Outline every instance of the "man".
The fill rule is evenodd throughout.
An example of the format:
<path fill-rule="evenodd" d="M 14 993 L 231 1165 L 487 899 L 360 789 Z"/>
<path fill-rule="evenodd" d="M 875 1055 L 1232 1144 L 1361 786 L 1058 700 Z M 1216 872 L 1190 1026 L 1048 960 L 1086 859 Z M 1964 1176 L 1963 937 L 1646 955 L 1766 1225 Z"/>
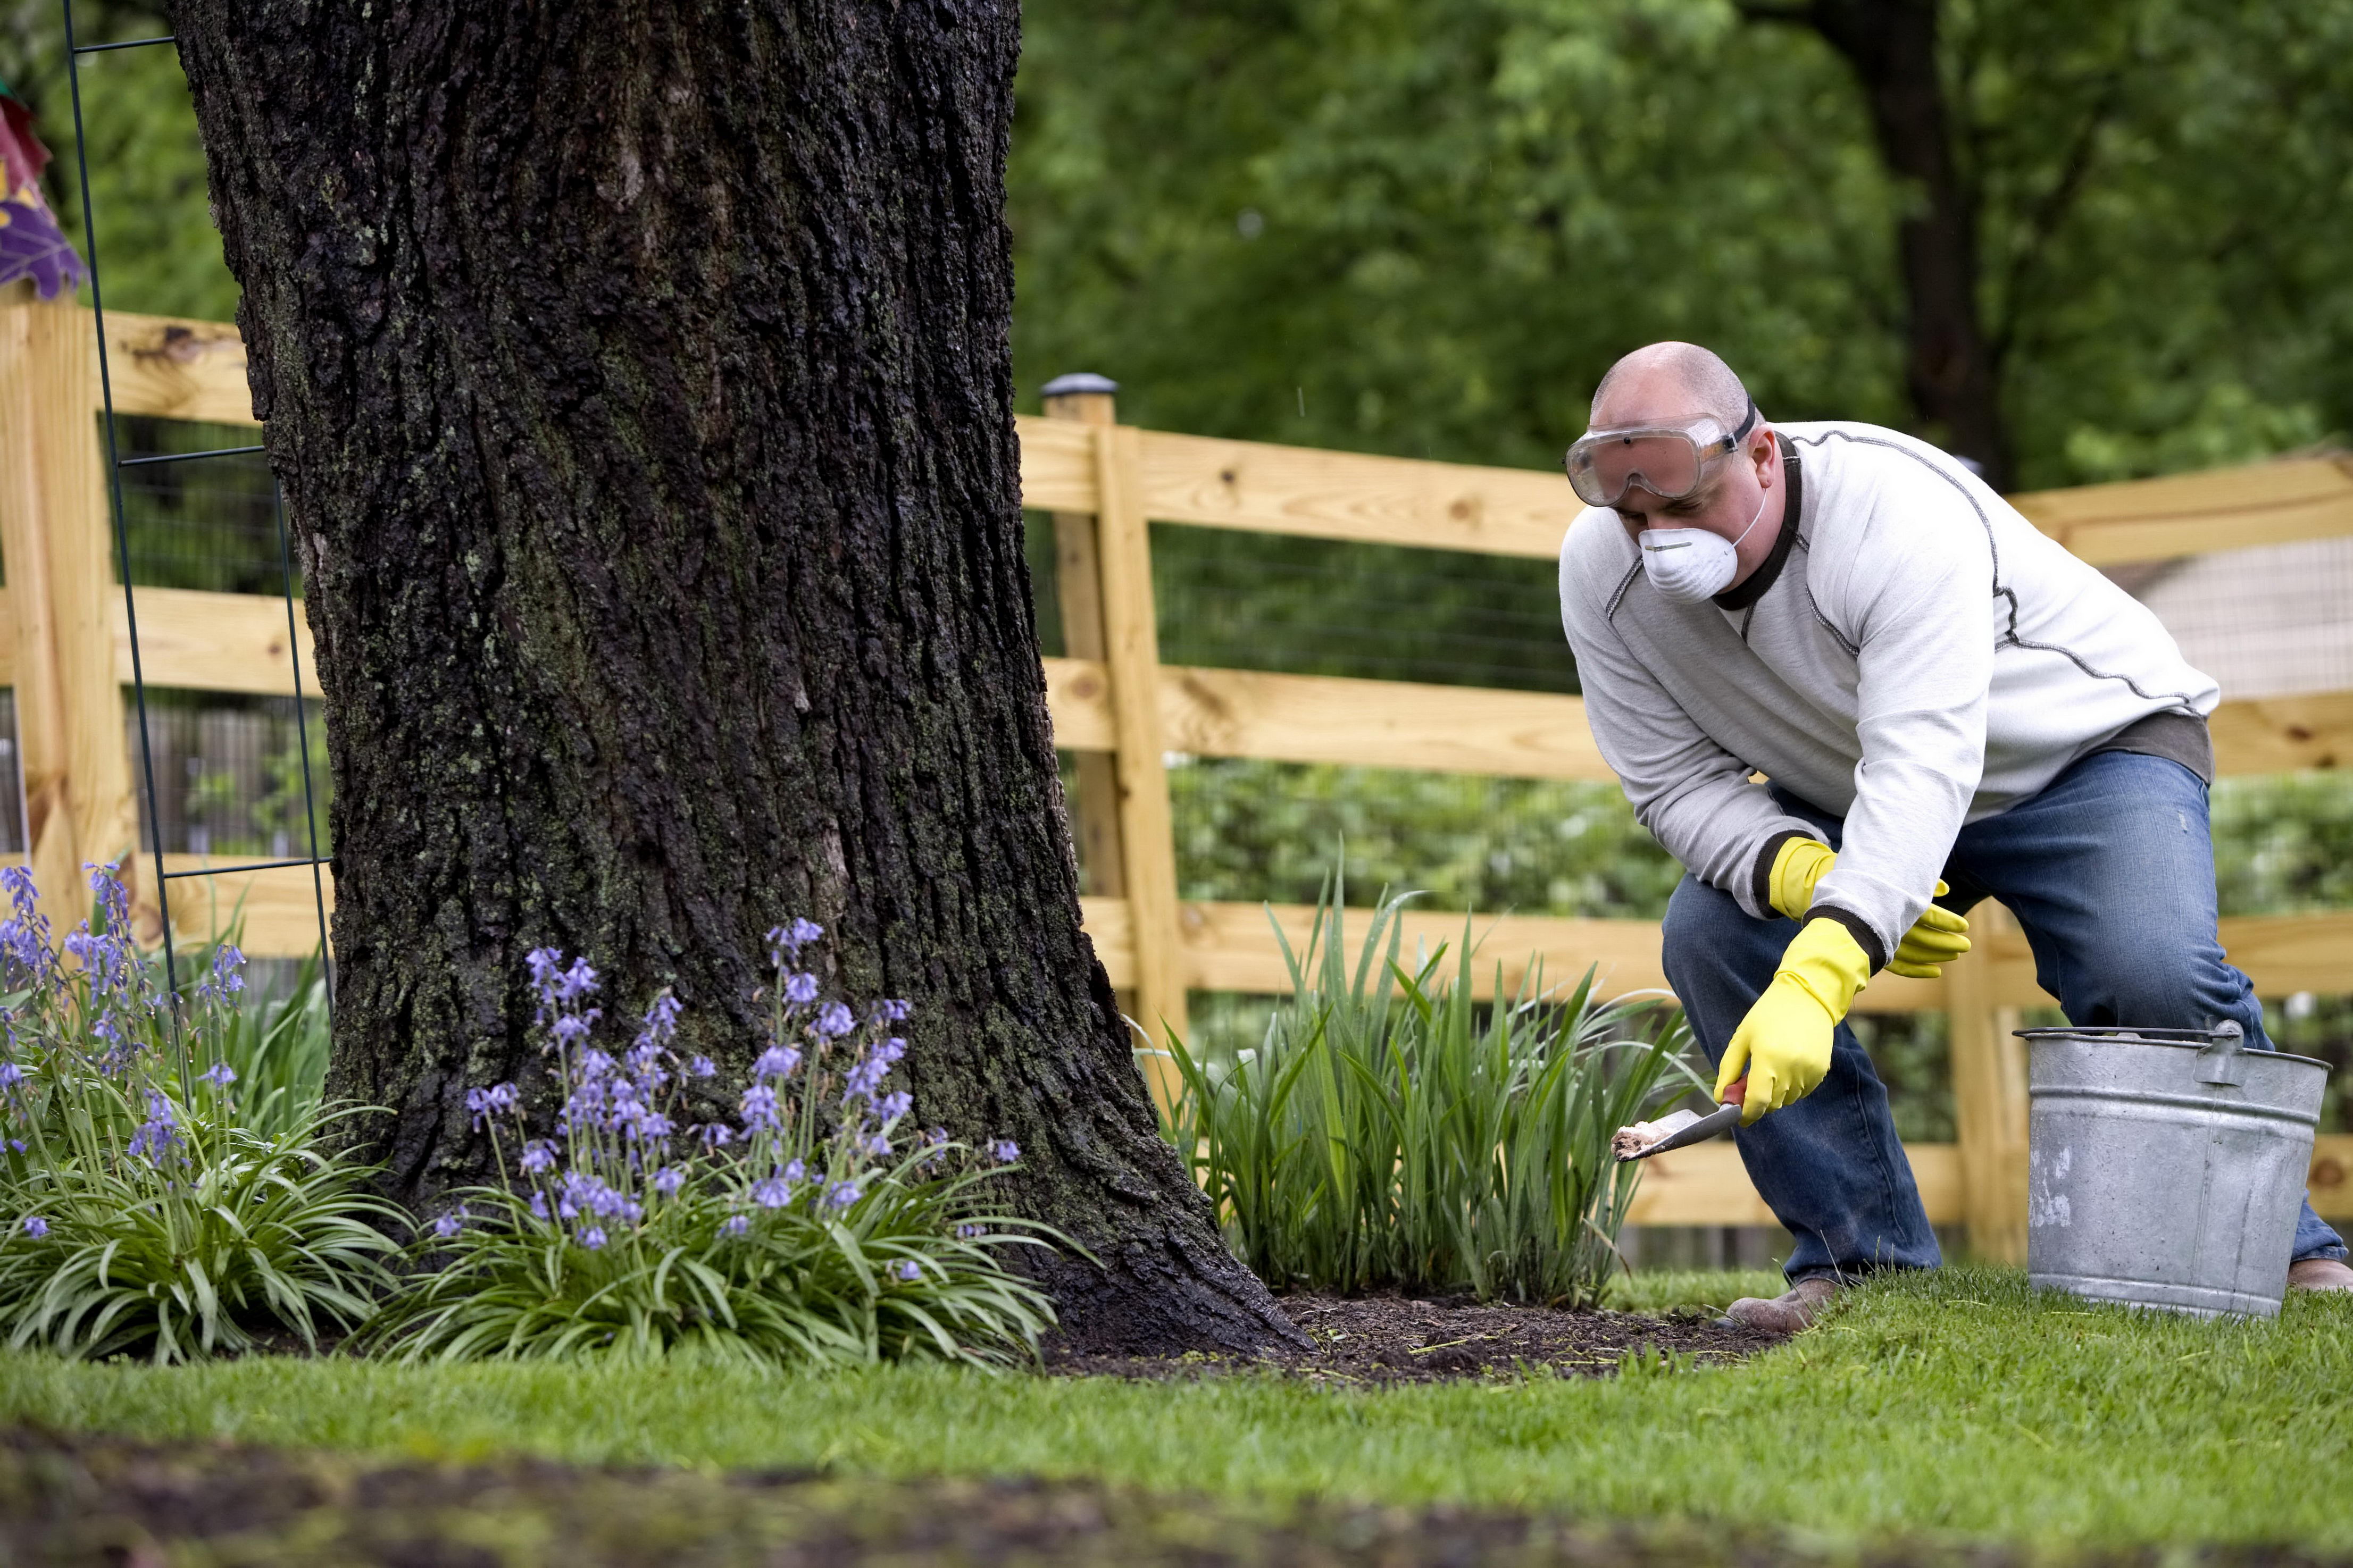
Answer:
<path fill-rule="evenodd" d="M 1965 910 L 1989 896 L 2013 910 L 2031 944 L 2039 979 L 2076 1023 L 2204 1027 L 2230 1018 L 2266 1049 L 2261 1005 L 2219 947 L 2208 808 L 2215 682 L 2190 667 L 2152 613 L 2039 531 L 1957 459 L 1902 433 L 1853 422 L 1770 425 L 1722 359 L 1696 345 L 1666 342 L 1630 353 L 1605 376 L 1567 468 L 1587 510 L 1564 541 L 1559 593 L 1593 731 L 1642 823 L 1688 868 L 1664 920 L 1665 971 L 1725 1090 L 1746 1077 L 1739 1150 L 1754 1184 L 1795 1238 L 1784 1297 L 1736 1302 L 1736 1320 L 1784 1332 L 1804 1327 L 1842 1282 L 1879 1267 L 1936 1267 L 1941 1260 L 1872 1064 L 1843 1020 L 1857 991 L 1881 968 L 1923 976 L 1967 949 Z M 2294 1240 L 2292 1286 L 2353 1290 L 2344 1242 L 2306 1205 Z"/>

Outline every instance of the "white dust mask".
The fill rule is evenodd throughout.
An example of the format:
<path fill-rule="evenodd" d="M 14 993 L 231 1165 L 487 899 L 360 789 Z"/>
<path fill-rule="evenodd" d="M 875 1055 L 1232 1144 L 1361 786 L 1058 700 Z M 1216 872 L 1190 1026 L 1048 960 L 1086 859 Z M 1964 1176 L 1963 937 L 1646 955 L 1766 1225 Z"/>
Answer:
<path fill-rule="evenodd" d="M 1638 535 L 1643 569 L 1651 584 L 1664 597 L 1674 603 L 1696 605 L 1717 595 L 1732 584 L 1737 574 L 1737 546 L 1757 524 L 1770 495 L 1766 490 L 1750 522 L 1736 539 L 1729 541 L 1710 531 L 1689 527 L 1642 530 Z"/>

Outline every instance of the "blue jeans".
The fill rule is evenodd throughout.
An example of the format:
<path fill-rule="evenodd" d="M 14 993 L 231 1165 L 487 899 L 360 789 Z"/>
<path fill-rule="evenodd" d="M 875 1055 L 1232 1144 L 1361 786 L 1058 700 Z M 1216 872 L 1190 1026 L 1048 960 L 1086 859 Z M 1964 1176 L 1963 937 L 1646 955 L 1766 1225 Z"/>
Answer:
<path fill-rule="evenodd" d="M 2038 981 L 2075 1024 L 2205 1028 L 2224 1018 L 2238 1021 L 2251 1047 L 2273 1049 L 2250 980 L 2228 962 L 2219 942 L 2207 787 L 2192 772 L 2166 758 L 2112 751 L 2080 760 L 2035 796 L 1959 831 L 1942 876 L 1953 890 L 1937 902 L 1959 910 L 1993 897 L 2015 914 L 2035 957 Z M 1813 1094 L 1735 1134 L 1744 1164 L 1760 1194 L 1796 1240 L 1787 1277 L 1853 1276 L 1879 1267 L 1936 1267 L 1941 1257 L 1890 1116 L 1886 1091 L 1849 1026 L 1837 1026 L 1829 1073 Z M 1712 1065 L 1772 975 L 1798 922 L 1749 918 L 1728 895 L 1687 875 L 1672 897 L 1664 923 L 1664 969 Z M 2306 1203 L 2295 1237 L 2293 1258 L 2346 1258 L 2346 1244 Z M 1777 790 L 1781 805 L 1840 846 L 1841 821 Z"/>

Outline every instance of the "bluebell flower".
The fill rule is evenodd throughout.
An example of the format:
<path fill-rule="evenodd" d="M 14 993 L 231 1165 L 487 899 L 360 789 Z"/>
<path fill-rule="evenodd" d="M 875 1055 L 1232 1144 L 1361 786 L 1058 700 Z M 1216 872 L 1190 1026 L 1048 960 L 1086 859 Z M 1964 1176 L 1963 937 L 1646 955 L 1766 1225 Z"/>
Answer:
<path fill-rule="evenodd" d="M 785 1179 L 790 1182 L 797 1183 L 806 1178 L 806 1169 L 804 1162 L 797 1157 L 787 1162 L 781 1173 Z"/>
<path fill-rule="evenodd" d="M 756 1184 L 752 1189 L 751 1197 L 760 1206 L 770 1209 L 782 1208 L 790 1202 L 793 1187 L 791 1183 L 780 1177 L 772 1177 Z"/>
<path fill-rule="evenodd" d="M 785 953 L 797 954 L 800 950 L 822 936 L 824 928 L 804 918 L 796 918 L 787 924 L 772 929 L 766 937 L 772 951 L 772 963 L 781 964 Z"/>
<path fill-rule="evenodd" d="M 903 999 L 885 999 L 876 1005 L 873 1016 L 875 1022 L 902 1022 L 911 1013 L 911 1005 Z"/>
<path fill-rule="evenodd" d="M 981 1226 L 969 1224 L 956 1226 L 955 1234 L 960 1238 L 969 1239 L 980 1237 L 986 1234 Z"/>
<path fill-rule="evenodd" d="M 677 1166 L 670 1166 L 662 1169 L 654 1175 L 650 1184 L 655 1191 L 665 1196 L 674 1195 L 683 1184 L 685 1178 L 683 1171 Z"/>
<path fill-rule="evenodd" d="M 579 1232 L 578 1241 L 586 1248 L 591 1250 L 599 1249 L 605 1246 L 607 1238 L 604 1230 L 600 1226 L 591 1226 Z"/>
<path fill-rule="evenodd" d="M 989 1154 L 999 1164 L 1009 1164 L 1018 1160 L 1021 1154 L 1018 1147 L 1012 1140 L 997 1140 L 989 1145 Z"/>
<path fill-rule="evenodd" d="M 26 1235 L 34 1239 L 43 1238 L 48 1234 L 49 1226 L 47 1222 L 44 1217 L 37 1215 L 27 1215 L 23 1222 L 23 1228 Z"/>
<path fill-rule="evenodd" d="M 856 1026 L 855 1017 L 848 1006 L 839 1002 L 832 1002 L 824 1005 L 812 1027 L 815 1033 L 823 1038 L 838 1038 L 850 1033 Z"/>
<path fill-rule="evenodd" d="M 716 1075 L 717 1068 L 710 1058 L 702 1056 L 695 1056 L 689 1060 L 688 1068 L 690 1076 L 699 1079 L 708 1079 Z"/>
<path fill-rule="evenodd" d="M 545 1195 L 543 1193 L 534 1192 L 530 1199 L 529 1207 L 530 1212 L 535 1219 L 544 1222 L 549 1218 Z"/>
<path fill-rule="evenodd" d="M 741 1215 L 733 1215 L 723 1223 L 721 1228 L 723 1233 L 732 1236 L 741 1236 L 748 1230 L 750 1223 L 747 1216 Z"/>
<path fill-rule="evenodd" d="M 739 1109 L 741 1119 L 750 1129 L 776 1129 L 779 1124 L 779 1115 L 776 1090 L 765 1085 L 756 1084 L 744 1092 Z"/>
<path fill-rule="evenodd" d="M 866 1139 L 863 1147 L 864 1152 L 872 1158 L 884 1158 L 891 1154 L 892 1146 L 887 1135 L 878 1132 Z"/>
<path fill-rule="evenodd" d="M 0 921 L 0 952 L 35 978 L 45 975 L 50 965 L 46 931 L 33 921 L 17 916 Z"/>
<path fill-rule="evenodd" d="M 26 1076 L 25 1069 L 15 1061 L 0 1062 L 0 1089 L 12 1089 L 21 1082 Z"/>
<path fill-rule="evenodd" d="M 169 1100 L 160 1092 L 149 1091 L 149 1119 L 134 1133 L 127 1147 L 127 1152 L 132 1155 L 144 1155 L 152 1163 L 160 1164 L 172 1148 L 180 1142 L 175 1115 Z"/>
<path fill-rule="evenodd" d="M 894 1122 L 906 1114 L 912 1105 L 912 1095 L 901 1089 L 884 1097 L 874 1105 L 875 1114 L 887 1124 Z"/>
<path fill-rule="evenodd" d="M 902 1261 L 894 1267 L 892 1271 L 900 1280 L 912 1282 L 921 1278 L 921 1268 L 915 1261 L 910 1259 Z"/>
<path fill-rule="evenodd" d="M 552 1143 L 543 1140 L 531 1140 L 524 1144 L 519 1162 L 522 1170 L 527 1174 L 540 1174 L 552 1168 L 555 1162 L 555 1152 Z"/>
<path fill-rule="evenodd" d="M 491 1114 L 512 1110 L 519 1100 L 519 1091 L 514 1084 L 507 1083 L 487 1089 L 478 1088 L 468 1089 L 465 1104 L 471 1114 L 471 1125 L 480 1130 Z"/>
<path fill-rule="evenodd" d="M 196 987 L 199 1002 L 226 1003 L 245 988 L 241 971 L 246 960 L 241 952 L 232 944 L 224 943 L 216 949 L 207 977 Z"/>
<path fill-rule="evenodd" d="M 796 1070 L 801 1060 L 802 1053 L 790 1045 L 776 1045 L 765 1049 L 756 1060 L 753 1070 L 755 1078 L 784 1079 Z"/>
<path fill-rule="evenodd" d="M 805 1005 L 815 1001 L 818 994 L 818 982 L 813 973 L 795 973 L 786 975 L 783 983 L 783 991 L 786 1000 L 792 1004 Z"/>
<path fill-rule="evenodd" d="M 670 990 L 664 989 L 655 999 L 645 1015 L 638 1041 L 642 1045 L 655 1045 L 671 1038 L 675 1033 L 677 1021 L 682 1012 L 682 1005 Z"/>
<path fill-rule="evenodd" d="M 199 1076 L 201 1081 L 224 1089 L 237 1081 L 238 1074 L 226 1062 L 219 1062 Z"/>
<path fill-rule="evenodd" d="M 438 1237 L 446 1239 L 455 1237 L 462 1229 L 468 1215 L 461 1204 L 456 1208 L 444 1214 L 434 1221 L 433 1229 Z"/>
<path fill-rule="evenodd" d="M 707 1148 L 714 1149 L 725 1146 L 733 1141 L 734 1133 L 733 1129 L 722 1123 L 702 1124 L 698 1131 L 702 1141 Z"/>
<path fill-rule="evenodd" d="M 830 1184 L 826 1193 L 825 1199 L 827 1205 L 838 1209 L 846 1208 L 855 1203 L 860 1195 L 860 1190 L 856 1183 L 845 1180 Z"/>

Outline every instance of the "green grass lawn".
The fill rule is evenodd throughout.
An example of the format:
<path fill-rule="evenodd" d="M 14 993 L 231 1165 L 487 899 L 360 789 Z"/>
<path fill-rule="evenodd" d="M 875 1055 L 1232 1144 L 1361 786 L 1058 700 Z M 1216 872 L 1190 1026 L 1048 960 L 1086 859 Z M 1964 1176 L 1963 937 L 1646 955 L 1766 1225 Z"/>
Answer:
<path fill-rule="evenodd" d="M 690 1365 L 584 1371 L 514 1365 L 417 1371 L 354 1362 L 260 1359 L 181 1370 L 71 1365 L 28 1354 L 0 1357 L 0 1418 L 159 1438 L 214 1437 L 393 1455 L 470 1458 L 518 1451 L 567 1459 L 731 1468 L 821 1466 L 855 1475 L 1029 1475 L 1087 1479 L 1261 1502 L 1310 1497 L 1398 1504 L 1453 1502 L 1556 1510 L 1591 1520 L 1708 1519 L 1838 1540 L 1899 1531 L 2001 1537 L 2036 1544 L 2268 1541 L 2353 1550 L 2353 1299 L 2295 1299 L 2276 1323 L 2202 1323 L 2035 1297 L 2018 1272 L 1957 1268 L 1853 1290 L 1833 1317 L 1787 1346 L 1730 1369 L 1648 1371 L 1616 1379 L 1339 1389 L 1255 1375 L 1167 1385 L 887 1367 L 846 1375 L 768 1377 Z M 1689 1274 L 1637 1279 L 1638 1305 L 1725 1300 L 1764 1279 Z"/>

